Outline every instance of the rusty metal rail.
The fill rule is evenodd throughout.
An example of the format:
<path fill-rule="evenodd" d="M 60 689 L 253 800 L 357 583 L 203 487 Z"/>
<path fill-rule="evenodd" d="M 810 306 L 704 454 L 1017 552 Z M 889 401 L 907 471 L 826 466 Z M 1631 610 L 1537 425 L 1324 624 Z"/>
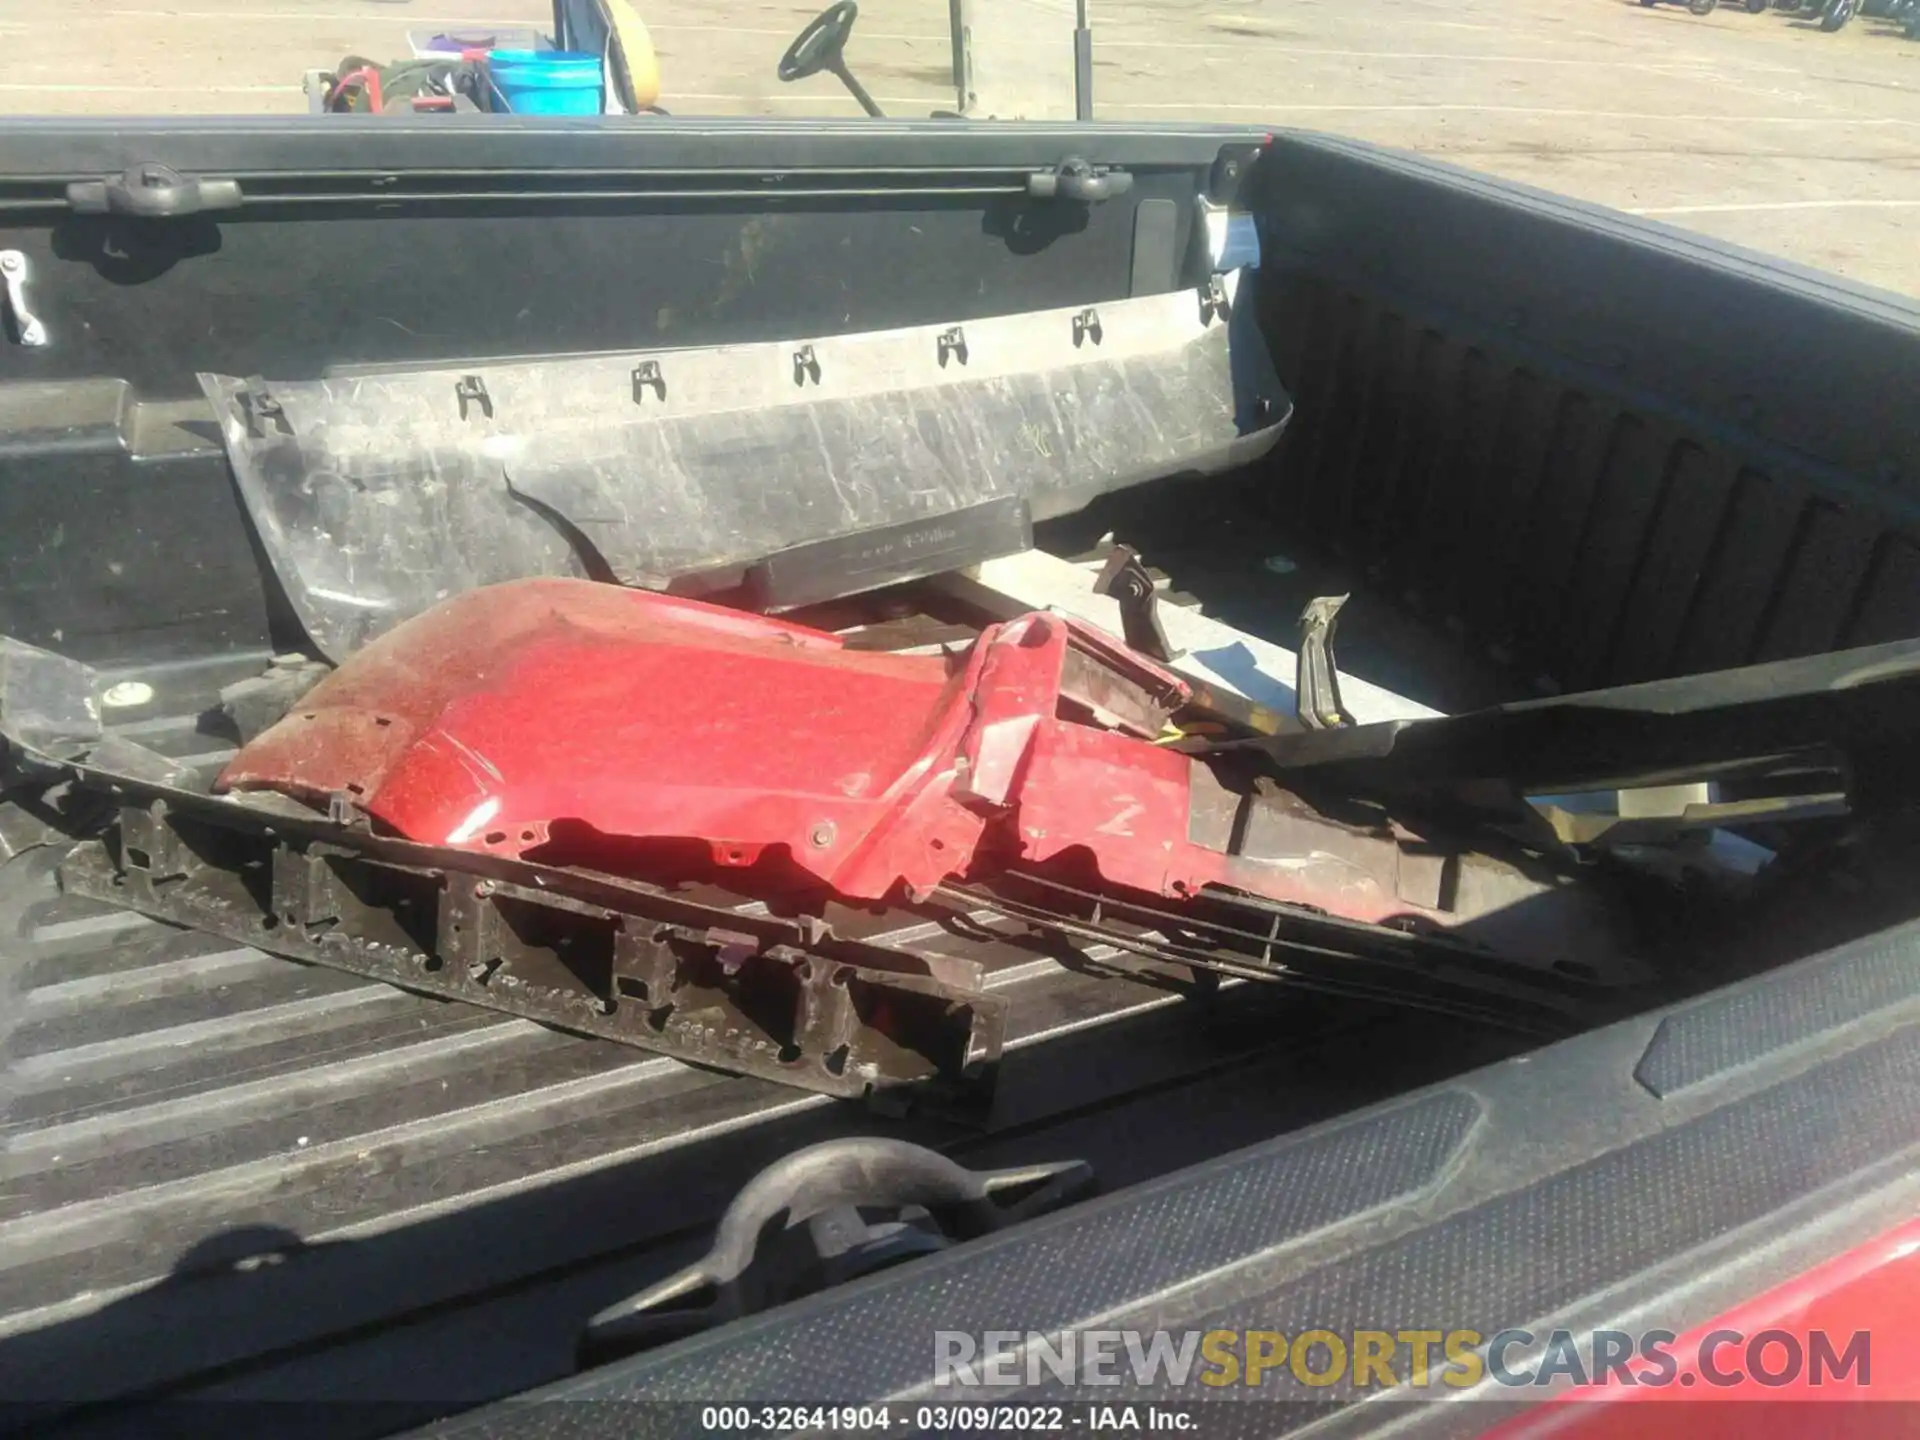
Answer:
<path fill-rule="evenodd" d="M 839 936 L 821 921 L 725 908 L 620 878 L 446 851 L 357 831 L 324 819 L 284 815 L 113 777 L 122 802 L 117 826 L 76 848 L 60 870 L 66 890 L 285 956 L 376 978 L 421 993 L 459 1000 L 682 1059 L 832 1095 L 977 1109 L 989 1099 L 1006 1025 L 1006 1003 L 985 991 L 978 963 Z"/>

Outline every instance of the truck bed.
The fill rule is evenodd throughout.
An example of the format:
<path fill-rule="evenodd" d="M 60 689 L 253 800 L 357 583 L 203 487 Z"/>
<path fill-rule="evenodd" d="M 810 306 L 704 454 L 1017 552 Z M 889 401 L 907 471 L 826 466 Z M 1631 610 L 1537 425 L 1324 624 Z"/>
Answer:
<path fill-rule="evenodd" d="M 9 935 L 7 1171 L 0 1239 L 0 1394 L 59 1401 L 106 1395 L 362 1396 L 444 1410 L 565 1376 L 583 1317 L 696 1254 L 726 1201 L 759 1167 L 801 1145 L 843 1133 L 898 1133 L 985 1165 L 1070 1157 L 1089 1160 L 1106 1186 L 1131 1184 L 1511 1052 L 1523 1042 L 1496 1032 L 1460 1035 L 1456 1022 L 1234 983 L 1205 1003 L 1118 976 L 1082 974 L 1007 946 L 989 983 L 1012 1003 L 1008 1053 L 989 1126 L 889 1120 L 866 1110 L 273 957 L 58 893 L 53 847 L 29 850 L 0 870 L 0 934 Z M 138 723 L 136 738 L 165 754 L 216 764 L 223 752 L 185 717 Z"/>
<path fill-rule="evenodd" d="M 1443 1020 L 1241 985 L 1204 1004 L 1021 955 L 997 973 L 1015 1018 L 994 1121 L 983 1131 L 905 1122 L 264 956 L 61 897 L 31 817 L 9 809 L 0 834 L 0 1395 L 45 1403 L 47 1428 L 151 1434 L 160 1400 L 258 1429 L 259 1412 L 198 1402 L 355 1397 L 300 1419 L 321 1435 L 379 1434 L 568 1375 L 585 1317 L 698 1254 L 723 1203 L 767 1161 L 834 1133 L 904 1133 L 981 1165 L 1080 1157 L 1115 1191 L 1513 1055 L 1521 1041 Z M 200 720 L 222 684 L 253 674 L 300 637 L 245 524 L 196 373 L 315 379 L 342 365 L 406 365 L 840 333 L 1102 301 L 1194 285 L 1208 267 L 1197 204 L 1220 157 L 1260 148 L 1267 133 L 1225 128 L 648 123 L 646 147 L 615 148 L 593 127 L 518 122 L 487 132 L 401 120 L 379 126 L 46 123 L 0 131 L 0 237 L 33 257 L 36 308 L 58 342 L 37 354 L 0 346 L 0 632 L 72 654 L 154 695 L 126 715 L 135 739 L 166 754 L 216 764 L 232 740 Z M 1910 303 L 1649 224 L 1345 141 L 1278 132 L 1236 202 L 1259 216 L 1264 261 L 1252 303 L 1298 416 L 1274 457 L 1248 472 L 1097 505 L 1044 537 L 1062 555 L 1115 531 L 1221 619 L 1284 644 L 1305 596 L 1356 590 L 1339 641 L 1344 669 L 1440 709 L 1920 634 L 1913 455 L 1920 452 L 1920 315 Z M 248 178 L 246 209 L 132 237 L 65 210 L 65 185 L 140 161 Z M 1070 155 L 1132 170 L 1129 198 L 1035 227 L 1025 177 Z M 1891 925 L 1911 902 L 1815 888 L 1807 913 Z M 1771 963 L 1845 938 L 1815 923 L 1772 937 Z M 517 288 L 518 305 L 472 305 L 476 282 Z M 1899 1149 L 1892 1143 L 1844 1161 L 1864 1174 Z M 428 178 L 400 197 L 381 190 L 391 175 Z"/>

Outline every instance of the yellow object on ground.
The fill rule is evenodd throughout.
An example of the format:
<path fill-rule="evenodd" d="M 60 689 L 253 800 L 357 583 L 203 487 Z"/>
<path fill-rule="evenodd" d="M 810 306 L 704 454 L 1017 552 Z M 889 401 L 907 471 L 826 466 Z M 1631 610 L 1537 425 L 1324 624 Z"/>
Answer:
<path fill-rule="evenodd" d="M 643 111 L 657 105 L 660 94 L 660 77 L 657 57 L 648 30 L 629 0 L 596 0 L 605 16 L 612 39 L 608 54 L 609 73 L 622 104 L 631 112 Z"/>

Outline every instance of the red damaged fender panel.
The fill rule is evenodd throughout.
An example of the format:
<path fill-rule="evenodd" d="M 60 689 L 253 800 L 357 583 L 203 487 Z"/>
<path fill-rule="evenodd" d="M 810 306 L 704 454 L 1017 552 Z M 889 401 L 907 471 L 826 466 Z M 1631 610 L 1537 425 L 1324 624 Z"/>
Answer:
<path fill-rule="evenodd" d="M 1189 760 L 1134 738 L 1058 718 L 1068 641 L 1146 671 L 1169 695 L 1185 695 L 1185 685 L 1066 617 L 1034 613 L 989 629 L 963 658 L 848 652 L 832 634 L 723 608 L 585 581 L 539 578 L 467 592 L 392 630 L 313 689 L 296 710 L 241 751 L 220 777 L 220 789 L 272 789 L 322 805 L 339 797 L 411 840 L 510 856 L 545 845 L 559 822 L 577 822 L 606 837 L 703 841 L 719 865 L 753 865 L 770 846 L 843 895 L 877 900 L 901 883 L 921 893 L 947 877 L 977 872 L 988 856 L 1043 861 L 1075 847 L 1090 851 L 1109 881 L 1167 894 L 1207 882 L 1225 857 L 1187 844 Z M 1045 781 L 1026 786 L 1037 761 Z"/>
<path fill-rule="evenodd" d="M 948 877 L 986 878 L 1004 865 L 1043 866 L 1140 893 L 1180 896 L 1221 884 L 1371 922 L 1408 915 L 1446 924 L 1451 917 L 1407 901 L 1393 878 L 1326 847 L 1331 831 L 1307 827 L 1295 852 L 1259 862 L 1191 840 L 1197 762 L 1146 739 L 1192 694 L 1184 683 L 1096 629 L 1062 615 L 1035 612 L 986 629 L 965 655 L 948 658 L 847 651 L 833 635 L 733 610 L 580 580 L 539 578 L 467 592 L 403 624 L 356 655 L 231 761 L 218 788 L 276 790 L 322 806 L 343 800 L 407 839 L 511 857 L 551 844 L 571 862 L 626 870 L 659 862 L 622 849 L 624 842 L 696 843 L 717 865 L 792 867 L 847 898 L 881 900 L 902 886 L 921 896 Z"/>
<path fill-rule="evenodd" d="M 578 820 L 609 836 L 707 839 L 720 863 L 751 864 L 765 845 L 799 843 L 823 863 L 841 859 L 906 786 L 954 681 L 943 658 L 847 652 L 831 634 L 717 607 L 584 581 L 540 578 L 466 592 L 397 628 L 364 649 L 309 693 L 299 707 L 241 751 L 220 778 L 220 788 L 272 788 L 319 804 L 341 796 L 401 835 L 428 843 L 512 855 L 543 845 L 555 820 Z"/>

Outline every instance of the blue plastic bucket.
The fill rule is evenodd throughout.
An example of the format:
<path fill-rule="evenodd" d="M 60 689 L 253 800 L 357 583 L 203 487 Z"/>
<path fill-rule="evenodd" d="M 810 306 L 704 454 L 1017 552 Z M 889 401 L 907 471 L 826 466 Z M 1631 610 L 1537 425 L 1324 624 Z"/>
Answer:
<path fill-rule="evenodd" d="M 594 115 L 602 113 L 604 84 L 601 59 L 592 53 L 497 50 L 489 53 L 488 62 L 493 81 L 512 113 L 542 115 Z"/>

